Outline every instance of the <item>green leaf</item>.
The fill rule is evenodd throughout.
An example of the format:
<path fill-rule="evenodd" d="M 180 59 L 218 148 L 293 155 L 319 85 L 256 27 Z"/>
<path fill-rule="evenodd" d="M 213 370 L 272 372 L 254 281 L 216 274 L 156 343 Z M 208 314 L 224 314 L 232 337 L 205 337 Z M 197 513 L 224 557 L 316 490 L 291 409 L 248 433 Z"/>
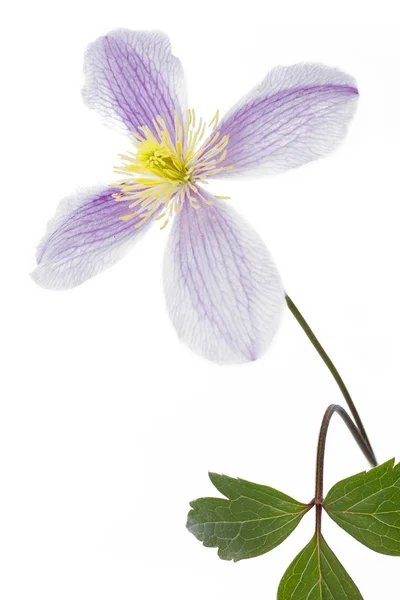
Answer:
<path fill-rule="evenodd" d="M 313 539 L 298 555 L 288 568 L 280 583 L 278 591 L 278 600 L 363 600 L 357 587 L 327 544 L 321 534 L 316 533 Z"/>
<path fill-rule="evenodd" d="M 216 488 L 228 499 L 218 498 L 201 498 L 190 503 L 192 510 L 188 514 L 187 529 L 207 547 L 218 547 L 218 554 L 221 559 L 238 561 L 247 558 L 258 556 L 271 550 L 285 540 L 312 506 L 303 504 L 272 488 L 210 472 L 209 477 Z"/>
<path fill-rule="evenodd" d="M 400 463 L 395 466 L 393 459 L 367 472 L 363 472 L 337 483 L 329 492 L 324 502 L 324 508 L 332 519 L 341 527 L 359 541 L 374 551 L 384 554 L 395 556 L 400 556 Z"/>

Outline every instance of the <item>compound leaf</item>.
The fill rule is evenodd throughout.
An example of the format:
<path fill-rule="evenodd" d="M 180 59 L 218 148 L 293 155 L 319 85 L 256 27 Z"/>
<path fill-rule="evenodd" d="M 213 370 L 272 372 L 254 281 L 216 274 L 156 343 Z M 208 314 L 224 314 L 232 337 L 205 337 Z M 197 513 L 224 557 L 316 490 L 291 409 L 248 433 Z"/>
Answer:
<path fill-rule="evenodd" d="M 284 541 L 296 527 L 302 518 L 312 506 L 303 504 L 272 488 L 210 472 L 209 477 L 216 488 L 227 498 L 200 498 L 190 503 L 192 510 L 188 514 L 187 529 L 207 547 L 218 547 L 218 554 L 221 559 L 237 561 L 266 553 Z"/>
<path fill-rule="evenodd" d="M 316 533 L 311 541 L 298 555 L 288 568 L 280 583 L 277 596 L 278 600 L 363 600 L 357 587 L 327 544 L 321 534 Z"/>
<path fill-rule="evenodd" d="M 393 459 L 367 472 L 363 472 L 337 483 L 329 492 L 324 502 L 324 508 L 332 519 L 341 527 L 359 541 L 374 551 L 384 554 L 395 556 L 400 556 L 400 463 L 396 465 Z"/>

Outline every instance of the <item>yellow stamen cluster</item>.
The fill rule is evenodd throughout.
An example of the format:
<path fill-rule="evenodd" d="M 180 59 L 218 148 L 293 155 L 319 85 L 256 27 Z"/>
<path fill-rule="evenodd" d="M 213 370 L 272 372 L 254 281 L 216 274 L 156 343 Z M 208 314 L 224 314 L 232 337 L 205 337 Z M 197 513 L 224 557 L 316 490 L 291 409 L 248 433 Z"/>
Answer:
<path fill-rule="evenodd" d="M 161 229 L 165 228 L 173 214 L 181 211 L 185 200 L 189 201 L 191 206 L 196 209 L 200 208 L 199 200 L 206 205 L 214 204 L 202 196 L 198 183 L 207 183 L 207 178 L 222 171 L 232 169 L 233 165 L 226 167 L 219 166 L 227 156 L 228 135 L 220 138 L 220 133 L 217 129 L 219 117 L 219 110 L 208 125 L 201 117 L 197 124 L 194 109 L 189 109 L 184 126 L 175 113 L 174 138 L 169 132 L 163 118 L 159 116 L 153 122 L 152 131 L 148 126 L 140 127 L 140 133 L 133 133 L 136 152 L 129 152 L 123 155 L 119 155 L 123 163 L 120 167 L 115 167 L 115 172 L 124 176 L 125 180 L 112 186 L 121 190 L 113 196 L 116 200 L 129 202 L 129 208 L 135 210 L 120 219 L 128 220 L 140 215 L 141 219 L 134 227 L 140 227 L 161 208 L 161 213 L 155 219 L 166 219 Z M 203 141 L 207 128 L 212 128 L 212 133 Z"/>

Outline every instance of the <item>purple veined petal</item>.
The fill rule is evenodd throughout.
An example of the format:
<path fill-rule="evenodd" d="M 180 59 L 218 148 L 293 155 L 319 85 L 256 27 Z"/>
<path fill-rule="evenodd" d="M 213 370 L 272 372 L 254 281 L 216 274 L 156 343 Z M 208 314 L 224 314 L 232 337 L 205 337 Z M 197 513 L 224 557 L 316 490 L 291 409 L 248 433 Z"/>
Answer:
<path fill-rule="evenodd" d="M 168 311 L 180 338 L 194 350 L 210 360 L 223 363 L 238 363 L 257 359 L 269 345 L 277 328 L 284 301 L 284 291 L 280 277 L 267 249 L 259 236 L 230 206 L 201 191 L 203 197 L 216 204 L 195 209 L 186 201 L 181 212 L 174 219 L 164 259 L 164 285 Z"/>
<path fill-rule="evenodd" d="M 305 63 L 286 67 L 280 66 L 272 70 L 262 82 L 229 111 L 219 126 L 220 136 L 230 135 L 226 158 L 219 166 L 236 165 L 232 170 L 222 171 L 219 176 L 224 177 L 249 171 L 267 173 L 278 172 L 299 166 L 329 153 L 343 140 L 349 123 L 357 107 L 358 93 L 355 79 L 339 70 L 314 63 Z"/>
<path fill-rule="evenodd" d="M 89 108 L 96 109 L 102 116 L 107 124 L 129 132 L 137 131 L 140 126 L 148 126 L 155 132 L 152 122 L 159 116 L 163 118 L 169 131 L 174 131 L 174 116 L 176 110 L 181 119 L 186 106 L 186 91 L 183 70 L 179 59 L 172 55 L 168 36 L 159 31 L 149 32 L 118 29 L 98 39 L 87 48 L 84 69 L 86 80 L 82 93 L 85 102 Z"/>
<path fill-rule="evenodd" d="M 124 221 L 119 218 L 131 212 L 126 202 L 116 201 L 112 195 L 116 190 L 106 186 L 83 190 L 76 194 L 61 201 L 55 216 L 49 223 L 46 233 L 37 250 L 37 267 L 32 274 L 34 281 L 44 288 L 55 289 L 68 289 L 78 285 L 116 263 L 131 247 L 136 240 L 148 227 L 152 220 L 150 219 L 138 229 L 134 226 L 143 219 L 143 215 Z"/>

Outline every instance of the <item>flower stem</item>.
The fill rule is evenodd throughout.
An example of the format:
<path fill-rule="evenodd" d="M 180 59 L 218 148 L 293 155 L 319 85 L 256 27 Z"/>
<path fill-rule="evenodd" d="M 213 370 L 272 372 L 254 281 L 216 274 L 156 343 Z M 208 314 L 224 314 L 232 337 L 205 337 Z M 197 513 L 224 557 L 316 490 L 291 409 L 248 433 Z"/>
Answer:
<path fill-rule="evenodd" d="M 297 307 L 288 295 L 286 293 L 286 301 L 289 308 L 327 367 L 335 380 L 344 397 L 360 433 L 369 449 L 370 457 L 370 461 L 373 466 L 377 466 L 377 461 L 372 447 L 369 440 L 361 419 L 348 390 L 344 382 L 329 356 L 325 351 L 303 316 Z"/>
<path fill-rule="evenodd" d="M 316 467 L 315 494 L 314 502 L 316 509 L 316 530 L 319 534 L 321 530 L 322 504 L 324 499 L 323 494 L 324 464 L 327 434 L 330 422 L 332 417 L 335 413 L 339 414 L 347 426 L 364 455 L 372 467 L 377 466 L 376 460 L 374 455 L 362 434 L 349 415 L 340 405 L 331 404 L 327 409 L 322 420 L 319 437 L 318 444 Z"/>

